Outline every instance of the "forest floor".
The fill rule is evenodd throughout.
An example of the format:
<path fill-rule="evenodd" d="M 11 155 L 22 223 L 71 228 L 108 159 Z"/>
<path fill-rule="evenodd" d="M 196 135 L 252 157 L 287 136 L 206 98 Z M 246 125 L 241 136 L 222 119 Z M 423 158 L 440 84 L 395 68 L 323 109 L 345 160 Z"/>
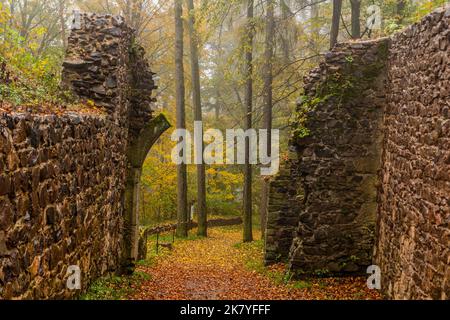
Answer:
<path fill-rule="evenodd" d="M 366 299 L 381 299 L 376 290 L 368 290 L 365 277 L 330 278 L 315 278 L 298 281 L 290 280 L 285 271 L 285 266 L 281 264 L 266 268 L 263 264 L 263 249 L 261 240 L 250 243 L 242 243 L 241 227 L 222 227 L 208 229 L 209 237 L 205 239 L 192 236 L 186 240 L 175 240 L 173 250 L 163 249 L 156 256 L 154 239 L 149 239 L 149 258 L 145 261 L 141 262 L 134 275 L 128 279 L 116 277 L 105 280 L 101 280 L 93 285 L 84 299 L 122 299 L 145 300 L 191 300 L 224 299 L 279 300 Z M 160 241 L 171 241 L 171 235 L 165 235 Z M 260 238 L 260 234 L 255 232 L 255 239 Z"/>

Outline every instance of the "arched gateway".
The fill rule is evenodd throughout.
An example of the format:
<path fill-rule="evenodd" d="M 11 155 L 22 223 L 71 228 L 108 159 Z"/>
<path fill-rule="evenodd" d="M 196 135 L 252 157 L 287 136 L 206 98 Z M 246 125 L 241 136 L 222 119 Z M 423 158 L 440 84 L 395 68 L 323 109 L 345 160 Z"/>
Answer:
<path fill-rule="evenodd" d="M 143 47 L 137 44 L 133 29 L 126 25 L 120 16 L 88 14 L 75 14 L 75 23 L 69 38 L 66 58 L 63 65 L 63 83 L 80 97 L 92 100 L 97 105 L 106 108 L 109 114 L 109 120 L 124 129 L 123 135 L 126 140 L 126 182 L 123 196 L 124 210 L 124 221 L 123 248 L 121 266 L 123 272 L 131 271 L 138 255 L 139 225 L 138 221 L 139 209 L 139 186 L 143 163 L 150 149 L 163 132 L 171 126 L 163 115 L 152 117 L 151 103 L 155 101 L 151 96 L 153 90 L 157 88 L 153 80 L 154 73 L 150 71 Z"/>
<path fill-rule="evenodd" d="M 94 105 L 103 107 L 107 112 L 62 111 L 57 115 L 13 112 L 0 114 L 0 247 L 0 297 L 7 299 L 15 298 L 30 299 L 69 298 L 80 291 L 69 289 L 66 284 L 69 270 L 79 270 L 83 290 L 94 279 L 108 272 L 128 272 L 134 265 L 138 250 L 138 210 L 141 167 L 148 152 L 159 136 L 171 126 L 163 115 L 153 117 L 151 107 L 151 94 L 155 87 L 152 73 L 144 56 L 144 49 L 136 44 L 133 30 L 126 25 L 121 18 L 109 15 L 77 14 L 69 40 L 62 73 L 63 86 Z"/>

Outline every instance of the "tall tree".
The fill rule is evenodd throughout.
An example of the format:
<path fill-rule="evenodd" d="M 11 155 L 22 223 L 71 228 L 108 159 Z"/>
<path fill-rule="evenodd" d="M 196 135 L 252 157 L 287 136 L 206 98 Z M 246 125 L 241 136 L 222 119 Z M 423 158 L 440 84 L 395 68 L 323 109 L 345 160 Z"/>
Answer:
<path fill-rule="evenodd" d="M 55 41 L 54 40 L 60 37 L 61 30 L 59 10 L 59 1 L 54 0 L 44 1 L 14 0 L 9 0 L 9 9 L 11 14 L 10 21 L 11 26 L 15 25 L 25 45 L 33 41 L 36 41 L 37 46 L 30 47 L 28 48 L 33 55 L 38 56 L 42 54 L 48 48 L 55 45 Z M 41 27 L 46 32 L 38 32 Z"/>
<path fill-rule="evenodd" d="M 398 18 L 398 22 L 401 24 L 403 21 L 405 12 L 406 4 L 406 0 L 398 0 L 397 2 L 396 9 L 396 13 Z"/>
<path fill-rule="evenodd" d="M 66 31 L 66 19 L 65 15 L 66 11 L 66 0 L 58 0 L 59 10 L 59 15 L 61 30 L 61 39 L 64 50 L 67 46 Z"/>
<path fill-rule="evenodd" d="M 361 0 L 350 0 L 351 4 L 351 28 L 352 38 L 355 39 L 359 39 L 361 36 L 361 26 L 360 22 L 361 6 Z"/>
<path fill-rule="evenodd" d="M 263 95 L 264 117 L 263 128 L 267 130 L 267 148 L 266 153 L 270 158 L 271 154 L 271 134 L 272 122 L 273 94 L 272 89 L 273 77 L 272 68 L 273 64 L 274 40 L 275 25 L 274 14 L 274 0 L 267 0 L 267 9 L 265 37 L 264 70 L 263 81 L 264 79 Z M 260 220 L 262 237 L 264 240 L 267 215 L 269 188 L 269 181 L 263 177 L 262 180 L 261 203 L 260 210 Z"/>
<path fill-rule="evenodd" d="M 318 64 L 320 62 L 320 58 L 319 53 L 321 52 L 320 37 L 320 25 L 318 21 L 319 19 L 319 3 L 314 3 L 313 4 L 314 0 L 311 0 L 311 15 L 312 21 L 311 36 L 311 47 L 312 53 L 318 55 L 312 60 L 314 61 Z"/>
<path fill-rule="evenodd" d="M 194 111 L 194 121 L 198 121 L 202 122 L 202 112 L 199 63 L 198 50 L 198 35 L 195 29 L 194 6 L 193 0 L 187 0 L 187 7 L 189 12 L 188 19 L 188 24 L 190 43 L 191 72 L 192 76 L 192 89 L 193 95 L 192 95 Z M 207 215 L 206 206 L 205 165 L 203 159 L 203 152 L 204 148 L 203 143 L 203 139 L 202 137 L 200 146 L 196 146 L 197 152 L 201 154 L 196 156 L 201 157 L 201 163 L 197 165 L 197 202 L 198 224 L 198 230 L 197 232 L 199 236 L 207 236 Z M 201 135 L 203 138 L 203 131 Z"/>
<path fill-rule="evenodd" d="M 284 63 L 288 64 L 290 60 L 290 49 L 291 49 L 289 45 L 289 30 L 288 26 L 292 23 L 291 21 L 294 16 L 285 0 L 280 0 L 280 6 L 283 24 L 282 29 L 280 32 L 281 34 L 280 41 L 281 39 L 281 48 L 283 53 L 283 57 Z M 266 24 L 266 28 L 267 30 L 267 26 Z"/>
<path fill-rule="evenodd" d="M 333 48 L 337 43 L 339 32 L 340 21 L 341 17 L 342 5 L 342 0 L 333 0 L 333 11 L 331 28 L 330 39 L 330 48 Z"/>
<path fill-rule="evenodd" d="M 313 20 L 313 25 L 311 29 L 312 36 L 315 38 L 318 38 L 320 34 L 320 27 L 318 23 L 317 24 L 317 20 L 319 17 L 319 3 L 314 3 L 313 1 L 315 0 L 311 0 L 310 9 L 311 13 L 311 17 Z"/>
<path fill-rule="evenodd" d="M 245 129 L 248 130 L 252 128 L 253 84 L 253 50 L 254 28 L 254 0 L 247 0 L 247 23 L 244 43 L 245 51 L 245 75 L 246 79 L 245 100 L 246 114 Z M 250 138 L 247 136 L 245 144 L 245 154 L 244 177 L 244 194 L 243 199 L 244 215 L 243 242 L 249 242 L 253 241 L 252 226 L 252 168 L 250 162 Z"/>
<path fill-rule="evenodd" d="M 176 123 L 177 129 L 186 129 L 185 118 L 185 96 L 184 73 L 183 56 L 184 52 L 183 41 L 183 32 L 184 34 L 182 15 L 182 0 L 175 0 L 175 66 L 176 98 Z M 187 237 L 188 230 L 187 226 L 188 218 L 187 185 L 187 171 L 185 162 L 177 165 L 177 189 L 178 193 L 177 204 L 177 216 L 178 220 L 177 227 L 177 236 L 182 237 Z"/>

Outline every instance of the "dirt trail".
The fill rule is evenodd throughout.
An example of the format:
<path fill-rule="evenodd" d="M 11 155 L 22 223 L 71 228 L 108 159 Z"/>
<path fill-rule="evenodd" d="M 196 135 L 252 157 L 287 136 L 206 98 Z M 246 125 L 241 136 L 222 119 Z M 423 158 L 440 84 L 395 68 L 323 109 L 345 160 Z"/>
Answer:
<path fill-rule="evenodd" d="M 252 299 L 256 300 L 277 299 L 371 299 L 378 298 L 377 293 L 367 289 L 364 278 L 326 279 L 315 279 L 286 285 L 275 279 L 282 279 L 283 266 L 276 266 L 264 272 L 261 264 L 262 256 L 261 247 L 256 244 L 249 244 L 239 245 L 241 234 L 240 230 L 227 228 L 210 229 L 208 238 L 189 241 L 176 241 L 173 252 L 159 256 L 154 264 L 150 267 L 139 267 L 139 270 L 148 273 L 152 279 L 140 283 L 134 292 L 129 298 L 134 299 L 164 300 L 175 299 L 185 300 L 194 299 L 206 300 L 211 299 Z"/>

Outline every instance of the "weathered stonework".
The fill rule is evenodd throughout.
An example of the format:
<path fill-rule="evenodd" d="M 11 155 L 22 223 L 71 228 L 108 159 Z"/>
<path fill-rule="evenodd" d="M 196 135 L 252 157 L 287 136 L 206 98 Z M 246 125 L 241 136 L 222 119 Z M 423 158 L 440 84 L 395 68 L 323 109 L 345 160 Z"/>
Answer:
<path fill-rule="evenodd" d="M 62 116 L 36 116 L 28 114 L 1 114 L 0 121 L 0 292 L 2 298 L 67 298 L 74 293 L 66 289 L 67 269 L 71 264 L 81 267 L 83 287 L 92 279 L 106 272 L 115 270 L 120 263 L 123 234 L 123 209 L 121 198 L 124 191 L 126 160 L 125 154 L 126 140 L 126 131 L 105 119 L 97 116 L 70 114 Z"/>
<path fill-rule="evenodd" d="M 270 212 L 267 218 L 267 226 L 265 244 L 265 263 L 270 264 L 276 262 L 287 260 L 299 219 L 298 211 L 299 213 L 303 200 L 303 191 L 300 184 L 298 156 L 296 150 L 291 146 L 291 150 L 289 156 L 289 163 L 280 169 L 279 173 L 270 184 L 270 194 L 268 211 Z"/>
<path fill-rule="evenodd" d="M 276 233 L 284 232 L 286 236 L 279 257 L 286 257 L 290 247 L 289 259 L 290 269 L 307 274 L 323 273 L 334 274 L 364 272 L 366 266 L 370 264 L 374 238 L 376 214 L 376 187 L 377 175 L 380 164 L 382 110 L 384 101 L 385 60 L 388 48 L 387 38 L 381 40 L 339 45 L 327 55 L 325 61 L 305 79 L 305 92 L 303 104 L 299 106 L 299 118 L 303 120 L 303 113 L 307 113 L 308 121 L 304 124 L 310 132 L 306 137 L 300 137 L 295 131 L 291 146 L 296 152 L 292 152 L 291 161 L 298 159 L 291 164 L 284 189 L 271 190 L 269 225 L 274 216 L 278 217 L 277 223 L 282 227 L 276 229 Z M 282 204 L 274 204 L 274 197 L 290 200 Z M 281 206 L 281 214 L 273 212 L 273 206 Z M 267 264 L 274 257 L 266 256 Z M 268 230 L 268 236 L 274 231 Z"/>
<path fill-rule="evenodd" d="M 123 128 L 128 128 L 127 135 L 123 138 L 127 140 L 126 153 L 127 157 L 125 189 L 124 194 L 124 247 L 122 261 L 122 268 L 124 272 L 131 272 L 138 255 L 139 225 L 139 196 L 141 171 L 142 165 L 148 152 L 161 133 L 168 129 L 170 125 L 162 115 L 152 120 L 152 111 L 150 106 L 154 99 L 150 96 L 156 87 L 143 48 L 136 43 L 133 30 L 126 25 L 121 17 L 109 15 L 81 14 L 78 29 L 73 30 L 69 38 L 69 46 L 63 66 L 63 83 L 80 97 L 89 99 L 108 110 L 108 119 Z"/>
<path fill-rule="evenodd" d="M 324 62 L 305 79 L 305 96 L 298 112 L 307 112 L 307 122 L 300 116 L 290 147 L 295 150 L 271 189 L 266 246 L 266 262 L 271 263 L 284 259 L 288 260 L 291 271 L 297 274 L 340 274 L 365 272 L 365 266 L 378 263 L 382 271 L 382 292 L 389 298 L 405 299 L 416 298 L 448 299 L 450 295 L 450 123 L 449 116 L 450 74 L 449 69 L 450 33 L 449 29 L 450 11 L 448 7 L 431 14 L 418 23 L 391 38 L 372 41 L 341 44 L 326 55 Z M 291 238 L 291 245 L 289 255 L 286 249 Z M 304 124 L 311 134 L 305 135 Z"/>
<path fill-rule="evenodd" d="M 446 12 L 440 11 L 428 16 L 419 23 L 410 27 L 392 39 L 389 61 L 387 100 L 384 123 L 385 133 L 380 181 L 377 241 L 375 253 L 375 263 L 381 267 L 382 275 L 382 288 L 386 296 L 397 299 L 450 299 L 450 44 L 450 7 Z"/>
<path fill-rule="evenodd" d="M 110 119 L 123 127 L 128 127 L 134 139 L 150 120 L 152 111 L 150 107 L 152 100 L 152 90 L 156 89 L 145 55 L 144 49 L 136 43 L 133 30 L 126 25 L 121 17 L 109 15 L 81 14 L 79 28 L 72 30 L 68 40 L 68 47 L 65 60 L 63 64 L 63 84 L 82 98 L 93 100 L 96 105 L 106 108 Z"/>
<path fill-rule="evenodd" d="M 143 160 L 152 145 L 169 124 L 163 116 L 153 118 L 150 107 L 151 93 L 155 86 L 142 49 L 134 43 L 133 31 L 124 24 L 121 18 L 108 15 L 82 14 L 80 18 L 79 28 L 72 31 L 63 70 L 63 84 L 81 97 L 90 100 L 107 111 L 103 114 L 67 113 L 60 115 L 25 114 L 13 113 L 0 115 L 0 298 L 68 298 L 80 292 L 66 288 L 67 270 L 72 264 L 81 267 L 82 289 L 86 289 L 92 280 L 105 273 L 132 268 L 137 256 L 138 230 L 139 176 Z"/>

